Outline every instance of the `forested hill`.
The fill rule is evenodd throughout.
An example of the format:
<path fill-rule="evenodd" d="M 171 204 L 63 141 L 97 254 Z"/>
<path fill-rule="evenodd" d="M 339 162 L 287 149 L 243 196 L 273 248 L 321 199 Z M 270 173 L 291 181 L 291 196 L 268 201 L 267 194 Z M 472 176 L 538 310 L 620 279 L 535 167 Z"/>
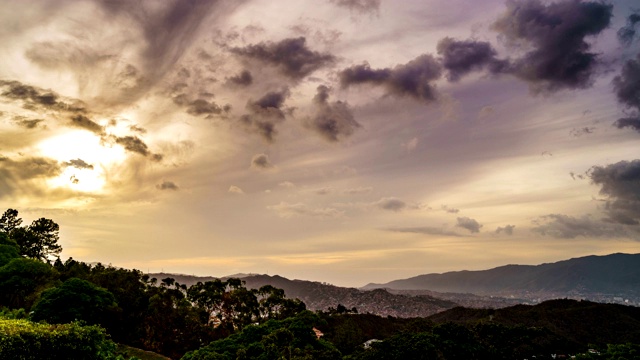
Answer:
<path fill-rule="evenodd" d="M 528 305 L 519 305 L 498 309 L 474 309 L 458 307 L 431 316 L 427 318 L 437 324 L 452 322 L 464 325 L 482 323 L 492 323 L 510 327 L 519 326 L 549 329 L 552 332 L 577 344 L 585 344 L 592 343 L 596 344 L 635 342 L 640 338 L 640 307 L 615 304 L 602 304 L 586 301 L 579 301 L 566 299 L 550 300 L 534 306 Z"/>
<path fill-rule="evenodd" d="M 384 284 L 368 284 L 363 289 L 385 288 L 400 290 L 418 290 L 422 289 L 440 292 L 472 293 L 484 295 L 495 294 L 501 295 L 531 293 L 541 293 L 556 294 L 561 297 L 565 294 L 625 294 L 638 297 L 640 290 L 640 254 L 624 254 L 619 253 L 603 256 L 590 256 L 534 266 L 528 265 L 508 265 L 481 271 L 461 271 L 422 275 L 402 280 L 397 280 Z"/>
<path fill-rule="evenodd" d="M 335 286 L 324 283 L 301 280 L 292 280 L 279 276 L 240 274 L 247 288 L 257 289 L 265 285 L 270 285 L 284 290 L 287 297 L 292 298 L 297 298 L 303 301 L 309 310 L 325 310 L 342 305 L 348 309 L 356 308 L 359 313 L 370 313 L 383 316 L 408 317 L 428 316 L 444 310 L 452 308 L 459 304 L 429 296 L 413 296 L 394 294 L 382 289 L 377 289 L 373 291 L 364 291 L 354 288 L 348 288 Z M 160 279 L 169 277 L 173 278 L 179 283 L 189 286 L 199 282 L 212 281 L 214 277 L 200 277 L 185 275 L 161 273 L 148 275 Z"/>

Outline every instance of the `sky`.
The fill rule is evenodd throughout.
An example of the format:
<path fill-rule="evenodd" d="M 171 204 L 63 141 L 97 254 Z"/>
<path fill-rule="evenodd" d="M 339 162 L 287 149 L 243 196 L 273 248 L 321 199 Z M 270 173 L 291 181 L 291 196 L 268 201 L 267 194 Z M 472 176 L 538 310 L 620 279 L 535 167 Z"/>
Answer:
<path fill-rule="evenodd" d="M 61 257 L 156 272 L 219 276 L 241 273 L 259 273 L 351 286 L 456 270 L 480 270 L 508 264 L 538 264 L 582 256 L 640 252 L 640 9 L 634 0 L 589 1 L 495 0 L 242 0 L 141 1 L 119 0 L 0 0 L 0 207 L 17 209 L 26 223 L 43 216 L 60 224 Z"/>

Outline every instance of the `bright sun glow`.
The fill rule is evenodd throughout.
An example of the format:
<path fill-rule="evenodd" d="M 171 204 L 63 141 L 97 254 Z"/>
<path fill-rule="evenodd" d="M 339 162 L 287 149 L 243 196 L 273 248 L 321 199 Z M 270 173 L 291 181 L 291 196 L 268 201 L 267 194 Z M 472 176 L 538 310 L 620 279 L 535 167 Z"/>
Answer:
<path fill-rule="evenodd" d="M 47 139 L 39 144 L 38 148 L 43 155 L 57 160 L 67 166 L 61 175 L 50 180 L 50 185 L 56 187 L 66 187 L 85 192 L 96 192 L 102 190 L 106 182 L 105 175 L 105 169 L 124 160 L 126 152 L 119 146 L 112 146 L 102 143 L 99 137 L 86 131 L 78 130 Z"/>

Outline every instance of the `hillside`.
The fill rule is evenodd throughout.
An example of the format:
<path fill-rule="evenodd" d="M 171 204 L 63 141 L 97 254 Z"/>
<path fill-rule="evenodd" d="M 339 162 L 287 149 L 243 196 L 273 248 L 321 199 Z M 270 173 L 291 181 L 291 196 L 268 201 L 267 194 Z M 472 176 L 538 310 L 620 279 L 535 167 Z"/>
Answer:
<path fill-rule="evenodd" d="M 539 265 L 508 265 L 481 271 L 459 271 L 440 274 L 428 274 L 382 284 L 368 284 L 363 289 L 387 288 L 397 290 L 428 290 L 440 292 L 469 293 L 489 295 L 514 296 L 518 297 L 536 295 L 544 298 L 563 297 L 570 295 L 590 296 L 599 301 L 598 296 L 619 295 L 636 299 L 640 297 L 640 254 L 622 254 L 618 253 L 604 256 L 590 256 Z"/>
<path fill-rule="evenodd" d="M 451 322 L 462 324 L 491 323 L 509 326 L 520 326 L 545 328 L 560 336 L 578 344 L 598 344 L 636 342 L 640 337 L 640 307 L 615 304 L 601 304 L 592 302 L 563 299 L 545 301 L 535 306 L 527 305 L 520 305 L 499 309 L 473 309 L 458 307 L 427 317 L 436 324 Z"/>
<path fill-rule="evenodd" d="M 460 305 L 454 302 L 440 299 L 427 295 L 413 296 L 398 294 L 393 294 L 383 289 L 377 289 L 370 291 L 365 291 L 354 288 L 339 287 L 318 282 L 299 280 L 291 280 L 280 276 L 258 275 L 243 275 L 242 279 L 248 288 L 256 289 L 268 284 L 284 290 L 287 297 L 301 299 L 310 310 L 326 310 L 331 307 L 335 309 L 339 303 L 349 309 L 355 308 L 361 313 L 370 313 L 383 316 L 406 317 L 424 317 Z M 158 273 L 148 275 L 159 280 L 168 277 L 174 278 L 178 283 L 190 286 L 200 281 L 204 282 L 216 279 L 212 277 L 200 277 L 176 274 Z"/>

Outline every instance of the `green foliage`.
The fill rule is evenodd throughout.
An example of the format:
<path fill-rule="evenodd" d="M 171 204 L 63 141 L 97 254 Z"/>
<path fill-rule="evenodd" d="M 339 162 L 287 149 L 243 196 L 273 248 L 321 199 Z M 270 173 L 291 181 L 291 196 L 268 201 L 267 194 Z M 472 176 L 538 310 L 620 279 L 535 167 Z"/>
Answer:
<path fill-rule="evenodd" d="M 39 360 L 43 359 L 56 360 L 78 359 L 93 360 L 111 360 L 124 359 L 115 355 L 115 344 L 108 339 L 103 329 L 95 326 L 81 326 L 76 323 L 61 325 L 38 324 L 25 320 L 12 320 L 0 319 L 0 359 L 7 359 Z"/>
<path fill-rule="evenodd" d="M 329 360 L 342 358 L 340 352 L 331 344 L 325 341 L 317 339 L 313 331 L 313 327 L 323 322 L 319 316 L 309 311 L 304 311 L 294 317 L 283 320 L 271 320 L 259 325 L 252 325 L 245 327 L 242 331 L 220 340 L 215 341 L 207 346 L 195 351 L 187 353 L 182 360 L 203 360 L 222 359 L 226 360 L 245 359 L 324 359 Z"/>
<path fill-rule="evenodd" d="M 0 306 L 7 306 L 11 308 L 24 308 L 29 309 L 37 298 L 40 292 L 51 285 L 56 278 L 57 272 L 50 265 L 36 260 L 23 258 L 16 258 L 0 268 Z"/>
<path fill-rule="evenodd" d="M 48 261 L 50 256 L 58 257 L 63 248 L 58 244 L 59 236 L 59 225 L 50 219 L 42 218 L 35 220 L 28 226 L 20 227 L 22 220 L 18 216 L 18 211 L 14 209 L 7 209 L 0 219 L 0 232 L 4 233 L 18 245 L 20 255 L 30 258 Z"/>
<path fill-rule="evenodd" d="M 592 360 L 640 360 L 640 344 L 625 343 L 627 344 L 610 344 L 604 349 L 599 351 L 595 349 L 589 349 L 589 351 L 583 354 L 578 354 L 575 359 Z"/>
<path fill-rule="evenodd" d="M 11 309 L 4 307 L 0 309 L 0 319 L 26 319 L 28 314 L 27 313 L 24 308 L 15 309 Z"/>
<path fill-rule="evenodd" d="M 32 317 L 33 321 L 39 321 L 43 320 L 49 323 L 61 324 L 76 321 L 83 321 L 92 325 L 100 324 L 104 326 L 109 323 L 109 321 L 118 310 L 114 297 L 110 292 L 87 281 L 76 278 L 71 278 L 66 281 L 60 286 L 46 290 L 42 293 L 41 297 L 34 307 Z"/>
<path fill-rule="evenodd" d="M 16 242 L 9 238 L 6 233 L 0 232 L 0 267 L 5 265 L 15 258 L 20 258 L 19 248 Z"/>

